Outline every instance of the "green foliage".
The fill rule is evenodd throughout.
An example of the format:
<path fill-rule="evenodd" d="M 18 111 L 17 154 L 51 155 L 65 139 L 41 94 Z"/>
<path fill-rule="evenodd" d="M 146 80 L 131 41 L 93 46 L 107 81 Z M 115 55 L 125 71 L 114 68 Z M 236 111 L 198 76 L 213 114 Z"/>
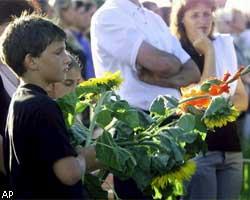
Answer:
<path fill-rule="evenodd" d="M 212 84 L 213 85 L 218 85 L 222 83 L 222 81 L 217 79 L 210 79 L 212 80 L 208 80 L 203 83 L 200 87 L 201 91 L 208 92 Z"/>
<path fill-rule="evenodd" d="M 185 131 L 189 132 L 190 131 L 194 130 L 196 124 L 194 123 L 196 122 L 195 117 L 194 115 L 188 113 L 183 115 L 182 115 L 178 121 L 177 125 Z"/>
<path fill-rule="evenodd" d="M 113 139 L 110 133 L 106 132 L 104 132 L 98 139 L 97 141 L 96 148 L 97 159 L 103 163 L 106 166 L 111 169 L 115 170 L 116 173 L 119 173 L 126 178 L 131 176 L 133 172 L 134 168 L 137 164 L 137 163 L 133 156 L 130 152 L 123 148 L 117 145 Z"/>
<path fill-rule="evenodd" d="M 84 183 L 87 188 L 88 192 L 91 197 L 91 199 L 107 199 L 108 194 L 107 191 L 102 190 L 101 187 L 102 179 L 97 176 L 90 174 L 86 174 L 84 178 Z"/>
<path fill-rule="evenodd" d="M 62 98 L 58 99 L 58 103 L 63 112 L 66 123 L 70 129 L 70 134 L 73 145 L 95 145 L 97 159 L 104 165 L 106 170 L 110 171 L 121 179 L 133 178 L 139 188 L 143 191 L 154 191 L 154 198 L 159 199 L 171 197 L 181 194 L 181 182 L 172 182 L 168 184 L 166 188 L 158 188 L 154 185 L 151 189 L 151 184 L 154 178 L 181 168 L 189 158 L 201 152 L 206 150 L 205 139 L 207 128 L 202 119 L 207 116 L 227 112 L 229 103 L 225 98 L 219 97 L 215 98 L 212 104 L 204 113 L 192 106 L 188 108 L 188 113 L 181 114 L 177 112 L 179 103 L 176 98 L 168 96 L 158 96 L 152 103 L 150 107 L 150 113 L 148 114 L 129 105 L 126 101 L 122 100 L 112 91 L 120 80 L 116 81 L 113 75 L 111 82 L 108 78 L 100 80 L 92 80 L 77 87 L 76 91 Z M 76 115 L 84 111 L 88 106 L 92 112 L 91 123 L 89 129 L 76 120 Z M 97 187 L 98 177 L 91 181 L 91 176 L 87 175 L 87 179 L 90 184 L 89 190 L 96 190 L 101 191 Z M 92 135 L 95 127 L 101 128 L 102 135 L 97 139 L 93 139 Z M 211 82 L 208 81 L 202 86 L 205 90 Z M 96 193 L 92 191 L 91 194 Z"/>
<path fill-rule="evenodd" d="M 165 114 L 166 100 L 163 96 L 158 96 L 153 102 L 151 105 L 150 110 L 150 112 L 156 115 L 163 115 Z"/>
<path fill-rule="evenodd" d="M 217 97 L 214 99 L 213 100 L 211 104 L 205 112 L 203 116 L 203 118 L 210 116 L 214 116 L 215 117 L 219 114 L 231 113 L 230 112 L 230 103 L 229 105 L 228 100 L 222 97 Z"/>

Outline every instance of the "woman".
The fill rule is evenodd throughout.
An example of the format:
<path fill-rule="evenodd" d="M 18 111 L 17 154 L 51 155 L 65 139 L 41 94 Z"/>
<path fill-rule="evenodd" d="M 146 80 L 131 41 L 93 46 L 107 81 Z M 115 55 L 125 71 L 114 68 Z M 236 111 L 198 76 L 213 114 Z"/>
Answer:
<path fill-rule="evenodd" d="M 171 31 L 177 36 L 181 42 L 182 46 L 196 63 L 201 71 L 201 81 L 213 76 L 221 78 L 225 72 L 229 72 L 233 75 L 237 70 L 237 61 L 232 39 L 229 35 L 224 35 L 220 34 L 216 35 L 213 34 L 213 13 L 215 8 L 212 0 L 181 0 L 175 2 L 172 9 L 171 18 Z M 206 139 L 208 147 L 208 151 L 205 156 L 198 156 L 194 159 L 197 163 L 197 169 L 196 173 L 192 178 L 189 184 L 187 184 L 187 194 L 186 199 L 236 199 L 239 197 L 242 180 L 242 156 L 239 139 L 237 134 L 236 123 L 231 123 L 224 127 L 216 129 L 214 133 L 209 133 Z M 247 110 L 247 95 L 240 79 L 238 81 L 230 85 L 230 96 L 235 106 L 241 111 Z"/>

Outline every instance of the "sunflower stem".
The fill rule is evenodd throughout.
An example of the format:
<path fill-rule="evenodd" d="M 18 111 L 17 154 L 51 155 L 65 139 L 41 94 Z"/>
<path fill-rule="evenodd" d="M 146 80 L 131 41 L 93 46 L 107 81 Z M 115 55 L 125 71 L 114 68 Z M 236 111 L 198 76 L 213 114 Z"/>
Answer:
<path fill-rule="evenodd" d="M 180 105 L 187 102 L 194 100 L 199 99 L 211 98 L 211 96 L 207 95 L 200 95 L 202 96 L 198 96 L 187 98 L 178 102 L 179 106 Z"/>

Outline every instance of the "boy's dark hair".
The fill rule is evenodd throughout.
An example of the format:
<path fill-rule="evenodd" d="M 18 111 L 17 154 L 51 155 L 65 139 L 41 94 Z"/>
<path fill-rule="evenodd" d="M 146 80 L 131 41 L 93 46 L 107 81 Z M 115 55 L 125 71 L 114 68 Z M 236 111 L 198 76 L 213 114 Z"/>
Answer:
<path fill-rule="evenodd" d="M 39 12 L 39 6 L 38 4 L 33 2 L 25 0 L 0 0 L 0 24 L 3 24 L 11 21 L 13 17 L 13 16 L 20 17 L 22 13 L 22 12 L 26 11 L 28 13 Z"/>
<path fill-rule="evenodd" d="M 25 55 L 29 54 L 34 57 L 39 57 L 44 50 L 54 41 L 62 41 L 66 39 L 66 35 L 64 31 L 60 28 L 47 19 L 46 19 L 41 16 L 33 14 L 31 15 L 24 14 L 19 18 L 17 18 L 12 22 L 8 25 L 1 37 L 0 42 L 0 56 L 3 62 L 9 66 L 18 76 L 22 76 L 22 75 L 26 70 L 24 64 Z"/>

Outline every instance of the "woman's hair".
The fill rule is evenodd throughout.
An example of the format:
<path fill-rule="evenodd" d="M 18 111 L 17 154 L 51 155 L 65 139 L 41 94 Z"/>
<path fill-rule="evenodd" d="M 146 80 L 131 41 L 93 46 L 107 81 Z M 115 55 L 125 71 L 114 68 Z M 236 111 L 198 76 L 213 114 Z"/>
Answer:
<path fill-rule="evenodd" d="M 82 67 L 83 67 L 81 62 L 79 58 L 76 54 L 74 54 L 71 52 L 69 52 L 69 56 L 71 60 L 70 64 L 69 65 L 69 70 L 73 68 L 75 69 L 79 69 L 81 72 Z"/>
<path fill-rule="evenodd" d="M 212 12 L 215 11 L 215 4 L 213 0 L 175 0 L 177 1 L 173 1 L 172 9 L 171 11 L 170 28 L 172 33 L 179 39 L 183 40 L 187 40 L 187 38 L 185 28 L 183 22 L 183 18 L 184 16 L 186 11 L 195 6 L 198 4 L 204 4 L 209 7 L 211 8 Z M 213 26 L 210 34 L 208 35 L 211 36 L 212 36 L 214 24 L 213 22 Z"/>

